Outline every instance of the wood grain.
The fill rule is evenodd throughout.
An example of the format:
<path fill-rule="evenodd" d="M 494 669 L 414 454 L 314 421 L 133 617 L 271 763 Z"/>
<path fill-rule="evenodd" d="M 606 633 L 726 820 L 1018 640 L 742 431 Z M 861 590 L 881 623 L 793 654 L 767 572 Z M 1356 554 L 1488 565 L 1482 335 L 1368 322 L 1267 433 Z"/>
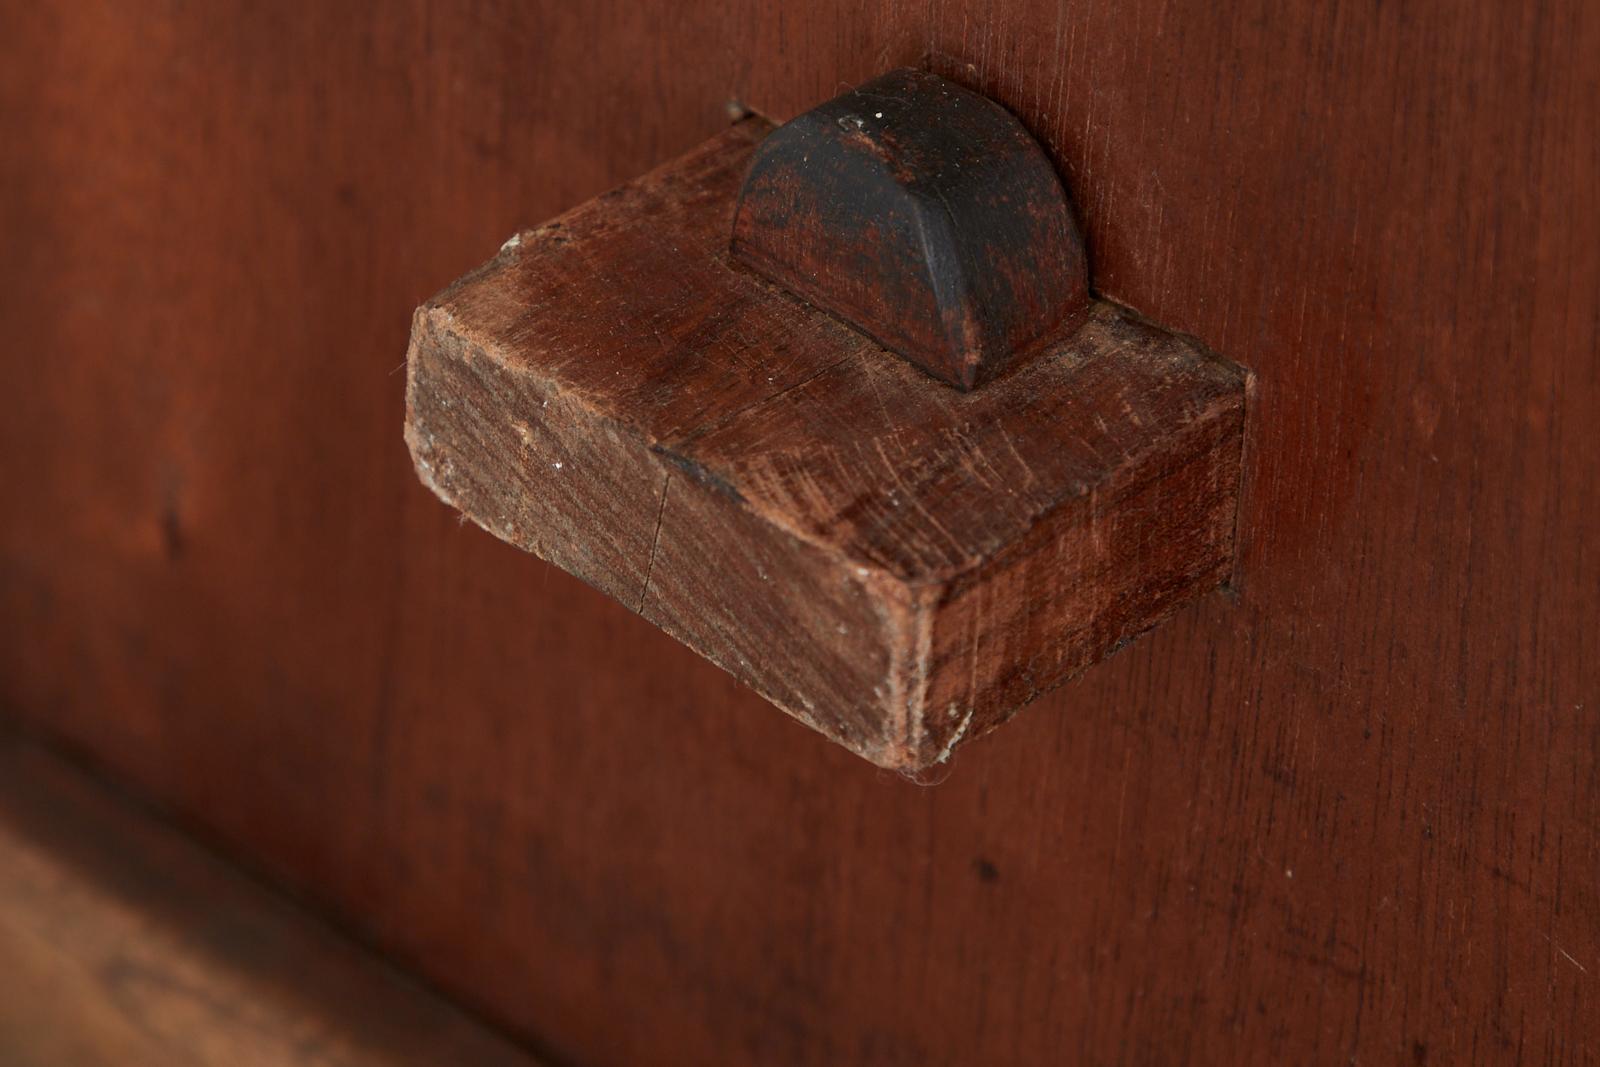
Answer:
<path fill-rule="evenodd" d="M 882 767 L 925 772 L 1045 692 L 1222 582 L 1232 562 L 1244 424 L 1244 371 L 1103 302 L 1085 310 L 1007 376 L 965 396 L 729 259 L 728 235 L 743 179 L 771 132 L 767 120 L 752 116 L 659 169 L 505 243 L 499 254 L 418 309 L 409 350 L 406 437 L 422 483 L 492 534 L 558 564 L 657 624 L 807 724 Z"/>
<path fill-rule="evenodd" d="M 411 1067 L 465 1062 L 486 1067 L 534 1067 L 534 1060 L 291 905 L 233 870 L 155 819 L 89 782 L 84 775 L 5 730 L 0 733 L 0 1063 L 16 1067 Z"/>
<path fill-rule="evenodd" d="M 0 315 L 7 416 L 0 420 L 0 702 L 189 817 L 460 995 L 583 1063 L 1586 1063 L 1600 1055 L 1600 617 L 1600 493 L 1600 13 L 1593 4 L 1211 3 L 1198 0 L 903 0 L 774 7 L 717 2 L 418 3 L 5 5 L 0 43 Z M 1206 599 L 961 754 L 947 782 L 928 790 L 862 766 L 608 598 L 468 527 L 417 484 L 402 441 L 401 362 L 412 308 L 511 234 L 670 159 L 726 126 L 730 100 L 781 118 L 927 52 L 1023 118 L 1074 189 L 1100 292 L 1249 366 L 1256 375 L 1235 604 Z"/>

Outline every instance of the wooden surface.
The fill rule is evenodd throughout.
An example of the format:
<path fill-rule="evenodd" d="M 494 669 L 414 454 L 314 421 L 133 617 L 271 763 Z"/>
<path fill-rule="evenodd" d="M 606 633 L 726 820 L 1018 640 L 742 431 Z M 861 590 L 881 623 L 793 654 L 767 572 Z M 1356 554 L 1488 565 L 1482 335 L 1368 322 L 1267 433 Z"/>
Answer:
<path fill-rule="evenodd" d="M 528 1056 L 153 818 L 36 747 L 0 729 L 0 1062 L 9 1067 L 407 1067 L 470 1064 L 480 1067 L 534 1067 Z"/>
<path fill-rule="evenodd" d="M 921 773 L 1196 597 L 1216 591 L 1232 565 L 1244 427 L 1245 371 L 1108 304 L 1096 303 L 1001 378 L 962 394 L 730 258 L 727 239 L 742 180 L 770 133 L 769 121 L 752 116 L 639 179 L 507 241 L 497 256 L 419 308 L 408 354 L 406 436 L 420 481 L 487 531 L 570 571 L 677 637 L 799 719 L 882 767 Z"/>
<path fill-rule="evenodd" d="M 1600 1055 L 1600 621 L 1597 616 L 1600 424 L 1600 11 L 1587 4 L 1231 4 L 1186 0 L 836 3 L 801 8 L 701 2 L 29 5 L 12 1 L 0 16 L 0 315 L 7 416 L 0 420 L 0 675 L 5 709 L 85 750 L 466 998 L 587 1063 L 1253 1062 L 1582 1064 Z M 413 307 L 513 234 L 685 150 L 726 125 L 730 100 L 782 117 L 930 49 L 1015 111 L 1054 153 L 1077 199 L 1100 290 L 1249 367 L 1258 375 L 1236 599 L 1208 598 L 963 752 L 943 784 L 925 789 L 863 766 L 599 593 L 466 526 L 417 483 L 402 441 L 402 359 Z"/>

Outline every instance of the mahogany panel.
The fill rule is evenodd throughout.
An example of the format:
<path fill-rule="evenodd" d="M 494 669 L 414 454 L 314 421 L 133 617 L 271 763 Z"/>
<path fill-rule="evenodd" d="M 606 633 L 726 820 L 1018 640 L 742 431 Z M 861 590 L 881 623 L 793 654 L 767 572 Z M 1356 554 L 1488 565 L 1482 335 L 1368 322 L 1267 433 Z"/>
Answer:
<path fill-rule="evenodd" d="M 468 1000 L 580 1062 L 1593 1062 L 1600 1044 L 1600 629 L 1595 528 L 1600 522 L 1600 10 L 1586 4 L 1215 4 L 1194 0 L 774 4 L 418 2 L 386 4 L 24 5 L 0 12 L 0 315 L 8 414 L 0 423 L 0 703 L 97 760 Z M 1076 197 L 1100 292 L 1197 337 L 1257 374 L 1237 580 L 964 752 L 943 784 L 926 789 L 864 767 L 598 593 L 458 521 L 415 482 L 399 432 L 409 311 L 505 238 L 697 144 L 747 102 L 778 118 L 931 51 L 937 70 L 1002 101 L 1049 147 Z"/>

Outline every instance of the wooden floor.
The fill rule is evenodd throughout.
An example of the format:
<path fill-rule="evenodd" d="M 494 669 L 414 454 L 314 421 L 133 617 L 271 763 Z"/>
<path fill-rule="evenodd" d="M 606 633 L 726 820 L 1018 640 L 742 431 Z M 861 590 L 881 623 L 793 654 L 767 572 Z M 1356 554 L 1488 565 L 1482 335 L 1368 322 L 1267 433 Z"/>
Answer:
<path fill-rule="evenodd" d="M 56 758 L 0 729 L 0 1067 L 274 1067 L 349 1067 L 462 1064 L 478 1067 L 531 1067 L 535 1060 L 306 914 Z"/>

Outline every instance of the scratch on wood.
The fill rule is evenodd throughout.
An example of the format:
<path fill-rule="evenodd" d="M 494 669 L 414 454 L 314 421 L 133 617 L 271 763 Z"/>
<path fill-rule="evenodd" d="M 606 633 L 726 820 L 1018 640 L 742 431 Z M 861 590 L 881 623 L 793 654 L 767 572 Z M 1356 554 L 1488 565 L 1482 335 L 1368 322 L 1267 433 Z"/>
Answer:
<path fill-rule="evenodd" d="M 636 611 L 642 614 L 648 595 L 660 538 L 661 527 L 672 476 L 671 470 L 665 472 L 660 503 L 658 509 L 646 570 Z"/>
<path fill-rule="evenodd" d="M 947 762 L 954 750 L 964 737 L 974 718 L 975 708 L 969 706 L 960 723 L 940 749 L 933 762 L 938 765 Z"/>

